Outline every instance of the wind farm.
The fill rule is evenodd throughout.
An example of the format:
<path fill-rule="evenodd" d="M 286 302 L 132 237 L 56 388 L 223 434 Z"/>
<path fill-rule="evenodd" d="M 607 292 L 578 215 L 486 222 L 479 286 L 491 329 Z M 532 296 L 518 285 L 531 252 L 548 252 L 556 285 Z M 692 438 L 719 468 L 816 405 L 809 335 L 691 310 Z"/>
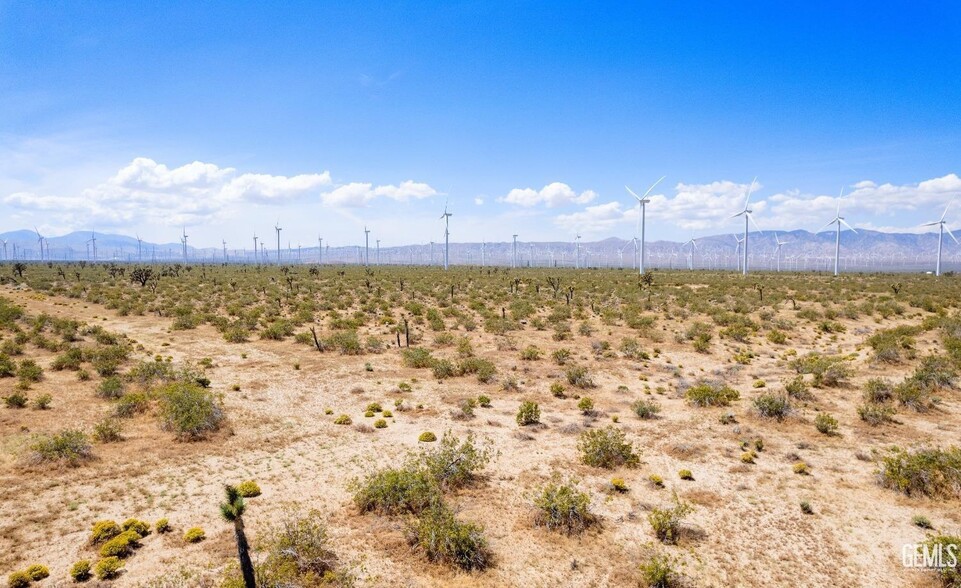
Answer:
<path fill-rule="evenodd" d="M 81 586 L 124 588 L 636 587 L 961 586 L 961 241 L 959 231 L 961 120 L 961 7 L 948 3 L 826 6 L 808 3 L 485 3 L 111 3 L 0 2 L 0 576 L 10 588 Z"/>

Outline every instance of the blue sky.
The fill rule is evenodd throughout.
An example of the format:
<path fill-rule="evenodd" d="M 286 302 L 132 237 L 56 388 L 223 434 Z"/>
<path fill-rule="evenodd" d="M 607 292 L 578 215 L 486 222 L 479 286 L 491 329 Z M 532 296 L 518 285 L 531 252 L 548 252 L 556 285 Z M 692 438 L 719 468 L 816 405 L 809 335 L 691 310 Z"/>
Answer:
<path fill-rule="evenodd" d="M 565 2 L 201 3 L 46 3 L 0 0 L 0 231 L 33 226 L 52 234 L 92 228 L 172 241 L 186 223 L 196 245 L 248 240 L 253 231 L 266 235 L 278 220 L 293 243 L 361 243 L 365 223 L 386 245 L 441 240 L 443 202 L 450 199 L 452 240 L 568 240 L 578 231 L 590 238 L 634 236 L 637 212 L 623 184 L 640 191 L 665 174 L 648 213 L 650 238 L 675 238 L 737 230 L 736 212 L 752 179 L 759 176 L 754 209 L 762 229 L 818 228 L 832 218 L 841 186 L 854 196 L 842 206 L 855 227 L 915 230 L 961 193 L 958 165 L 961 135 L 961 6 L 947 2 L 750 2 L 572 3 Z"/>

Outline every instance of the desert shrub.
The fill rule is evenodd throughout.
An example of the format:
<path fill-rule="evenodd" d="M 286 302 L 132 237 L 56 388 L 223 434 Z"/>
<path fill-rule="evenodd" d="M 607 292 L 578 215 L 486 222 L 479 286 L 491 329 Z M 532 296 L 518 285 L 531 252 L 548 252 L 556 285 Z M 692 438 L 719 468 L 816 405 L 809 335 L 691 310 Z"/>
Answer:
<path fill-rule="evenodd" d="M 135 531 L 125 531 L 104 543 L 100 546 L 99 553 L 101 557 L 112 557 L 125 558 L 131 554 L 132 550 L 140 536 Z"/>
<path fill-rule="evenodd" d="M 716 383 L 704 382 L 688 388 L 685 394 L 685 398 L 692 404 L 699 407 L 722 406 L 728 406 L 731 402 L 739 399 L 739 393 L 735 390 L 721 383 Z"/>
<path fill-rule="evenodd" d="M 792 467 L 792 471 L 796 474 L 801 475 L 808 475 L 810 472 L 810 466 L 806 462 L 800 461 L 795 463 Z"/>
<path fill-rule="evenodd" d="M 641 565 L 639 569 L 641 577 L 642 586 L 649 588 L 671 588 L 678 584 L 678 574 L 674 569 L 672 560 L 665 556 L 653 556 Z"/>
<path fill-rule="evenodd" d="M 881 404 L 888 401 L 892 398 L 894 390 L 894 386 L 889 380 L 882 378 L 872 378 L 865 382 L 863 396 L 865 402 Z"/>
<path fill-rule="evenodd" d="M 542 351 L 534 345 L 530 345 L 521 352 L 521 359 L 527 361 L 535 361 L 540 359 L 542 355 Z"/>
<path fill-rule="evenodd" d="M 443 436 L 438 446 L 421 454 L 419 458 L 421 466 L 435 483 L 442 488 L 448 489 L 459 488 L 467 485 L 476 478 L 476 473 L 486 467 L 493 455 L 489 449 L 477 446 L 475 437 L 470 433 L 462 442 L 448 430 Z"/>
<path fill-rule="evenodd" d="M 933 529 L 933 526 L 930 520 L 926 517 L 922 515 L 916 515 L 912 517 L 912 524 L 920 528 L 927 529 Z"/>
<path fill-rule="evenodd" d="M 684 518 L 693 511 L 693 507 L 679 499 L 675 493 L 673 500 L 673 505 L 665 508 L 652 508 L 648 515 L 648 520 L 652 528 L 657 539 L 663 543 L 668 544 L 675 544 L 679 540 L 681 527 Z"/>
<path fill-rule="evenodd" d="M 8 583 L 7 581 L 8 588 L 27 588 L 31 582 L 31 578 L 27 571 L 22 570 L 12 572 L 8 576 Z"/>
<path fill-rule="evenodd" d="M 335 349 L 342 355 L 358 355 L 363 354 L 364 348 L 355 329 L 335 332 L 325 340 L 325 345 L 330 348 Z"/>
<path fill-rule="evenodd" d="M 345 414 L 341 414 L 333 422 L 337 425 L 348 425 L 352 424 L 352 420 L 350 416 Z"/>
<path fill-rule="evenodd" d="M 95 545 L 103 543 L 121 534 L 122 530 L 120 526 L 115 522 L 111 520 L 102 520 L 93 524 L 91 532 L 90 543 Z"/>
<path fill-rule="evenodd" d="M 482 407 L 487 408 L 491 407 L 491 400 L 488 396 L 484 395 L 480 395 L 477 399 L 478 404 Z"/>
<path fill-rule="evenodd" d="M 386 428 L 388 425 L 386 420 L 382 418 L 381 419 L 377 419 L 374 423 L 374 428 L 383 429 L 381 428 Z"/>
<path fill-rule="evenodd" d="M 159 518 L 154 524 L 155 531 L 159 534 L 163 534 L 169 532 L 171 528 L 168 518 Z"/>
<path fill-rule="evenodd" d="M 188 543 L 199 543 L 205 539 L 205 533 L 203 529 L 199 527 L 191 527 L 184 533 L 183 540 Z"/>
<path fill-rule="evenodd" d="M 83 351 L 77 347 L 71 347 L 56 357 L 51 364 L 51 369 L 56 371 L 69 370 L 75 371 L 79 370 L 84 360 Z"/>
<path fill-rule="evenodd" d="M 957 372 L 951 361 L 947 358 L 939 356 L 930 355 L 923 358 L 913 373 L 908 380 L 913 383 L 924 389 L 933 391 L 943 388 L 952 388 L 957 377 Z"/>
<path fill-rule="evenodd" d="M 41 435 L 35 438 L 31 446 L 31 460 L 35 463 L 64 463 L 71 466 L 76 466 L 92 457 L 92 449 L 87 435 L 80 430 L 65 430 L 53 435 Z"/>
<path fill-rule="evenodd" d="M 432 504 L 441 500 L 438 486 L 423 468 L 411 467 L 389 468 L 372 473 L 362 482 L 352 484 L 354 503 L 361 512 L 375 512 L 386 514 L 419 513 Z"/>
<path fill-rule="evenodd" d="M 49 393 L 44 393 L 34 399 L 33 407 L 38 410 L 44 410 L 48 409 L 52 401 L 52 397 Z"/>
<path fill-rule="evenodd" d="M 878 478 L 880 484 L 908 495 L 918 494 L 934 498 L 961 498 L 961 447 L 952 447 L 945 450 L 938 448 L 922 448 L 907 450 L 895 447 L 879 457 Z"/>
<path fill-rule="evenodd" d="M 538 404 L 532 401 L 523 401 L 520 406 L 516 415 L 516 421 L 518 425 L 525 426 L 539 423 L 540 416 L 540 412 Z"/>
<path fill-rule="evenodd" d="M 810 392 L 803 376 L 798 375 L 785 385 L 785 391 L 789 397 L 804 401 L 813 399 L 813 396 Z"/>
<path fill-rule="evenodd" d="M 651 419 L 656 418 L 657 414 L 661 411 L 661 406 L 654 400 L 638 399 L 630 405 L 632 410 L 639 418 L 646 419 Z"/>
<path fill-rule="evenodd" d="M 141 413 L 146 412 L 150 405 L 149 397 L 144 393 L 137 392 L 135 393 L 127 393 L 120 397 L 114 408 L 114 412 L 117 417 L 124 418 L 128 418 Z"/>
<path fill-rule="evenodd" d="M 406 348 L 401 351 L 402 362 L 404 366 L 412 368 L 429 368 L 433 366 L 434 359 L 429 350 L 418 348 Z"/>
<path fill-rule="evenodd" d="M 799 504 L 799 507 L 802 513 L 809 515 L 814 513 L 813 507 L 811 506 L 810 502 L 806 500 L 802 500 Z"/>
<path fill-rule="evenodd" d="M 874 351 L 874 359 L 879 362 L 892 363 L 899 363 L 902 359 L 902 354 L 907 354 L 910 359 L 913 355 L 913 350 L 915 343 L 914 336 L 921 330 L 917 327 L 911 326 L 899 326 L 894 328 L 880 330 L 867 339 L 867 343 Z"/>
<path fill-rule="evenodd" d="M 17 377 L 21 384 L 27 385 L 41 381 L 43 378 L 43 370 L 33 359 L 25 359 L 21 361 L 17 371 Z"/>
<path fill-rule="evenodd" d="M 554 351 L 551 355 L 552 359 L 556 364 L 561 365 L 565 365 L 571 356 L 571 351 L 565 348 L 561 348 Z"/>
<path fill-rule="evenodd" d="M 792 409 L 787 397 L 773 394 L 764 394 L 754 399 L 754 405 L 759 414 L 764 417 L 781 420 L 790 413 Z"/>
<path fill-rule="evenodd" d="M 882 405 L 867 403 L 859 406 L 857 410 L 860 419 L 865 422 L 873 426 L 877 426 L 885 423 L 894 421 L 894 415 L 896 412 L 894 408 Z"/>
<path fill-rule="evenodd" d="M 838 428 L 838 421 L 833 417 L 825 413 L 819 413 L 815 418 L 815 428 L 821 433 L 829 436 L 837 434 Z"/>
<path fill-rule="evenodd" d="M 108 418 L 102 420 L 95 425 L 93 433 L 94 440 L 101 443 L 111 443 L 123 440 L 123 424 L 118 418 Z"/>
<path fill-rule="evenodd" d="M 894 391 L 900 405 L 910 408 L 918 412 L 925 412 L 932 406 L 931 389 L 924 386 L 913 379 L 909 378 L 896 386 Z"/>
<path fill-rule="evenodd" d="M 680 479 L 689 481 L 693 481 L 694 479 L 692 472 L 688 469 L 681 469 L 678 473 Z"/>
<path fill-rule="evenodd" d="M 295 508 L 286 508 L 277 519 L 268 525 L 261 543 L 264 559 L 256 569 L 259 586 L 318 586 L 337 585 L 339 578 L 334 572 L 338 559 L 332 550 L 322 514 L 315 509 L 305 513 Z M 241 579 L 237 578 L 239 587 L 243 585 Z"/>
<path fill-rule="evenodd" d="M 248 480 L 238 484 L 236 488 L 239 495 L 245 498 L 256 497 L 261 495 L 261 489 L 255 480 Z"/>
<path fill-rule="evenodd" d="M 433 363 L 431 367 L 433 375 L 436 379 L 440 380 L 456 376 L 458 372 L 453 362 L 447 359 L 436 359 Z"/>
<path fill-rule="evenodd" d="M 116 376 L 110 376 L 101 381 L 97 389 L 97 395 L 102 398 L 114 400 L 123 396 L 124 392 L 124 388 L 122 380 Z"/>
<path fill-rule="evenodd" d="M 83 582 L 90 578 L 91 574 L 91 562 L 88 560 L 79 560 L 72 565 L 69 572 L 72 579 L 76 582 Z"/>
<path fill-rule="evenodd" d="M 428 431 L 424 431 L 426 432 L 421 433 L 417 440 L 420 442 L 435 442 L 437 439 L 436 435 L 432 432 Z"/>
<path fill-rule="evenodd" d="M 140 537 L 146 537 L 150 532 L 150 526 L 147 522 L 133 518 L 130 518 L 123 522 L 121 526 L 124 531 L 133 531 Z"/>
<path fill-rule="evenodd" d="M 50 575 L 48 567 L 44 565 L 40 564 L 31 564 L 26 570 L 27 573 L 33 581 L 40 581 L 46 578 Z"/>
<path fill-rule="evenodd" d="M 176 382 L 166 386 L 160 390 L 160 418 L 163 429 L 174 432 L 179 440 L 192 441 L 204 439 L 211 433 L 219 429 L 224 418 L 223 409 L 219 398 L 209 390 L 192 383 Z"/>
<path fill-rule="evenodd" d="M 552 382 L 550 386 L 550 391 L 553 396 L 559 398 L 564 398 L 566 390 L 565 386 L 559 382 Z"/>
<path fill-rule="evenodd" d="M 97 562 L 94 568 L 94 573 L 99 580 L 108 580 L 116 577 L 123 566 L 123 562 L 117 557 L 106 557 Z"/>
<path fill-rule="evenodd" d="M 483 570 L 491 564 L 492 555 L 483 534 L 483 528 L 473 523 L 464 523 L 457 521 L 452 512 L 442 505 L 438 504 L 427 510 L 410 528 L 410 542 L 423 550 L 430 561 L 443 563 L 465 570 Z"/>
<path fill-rule="evenodd" d="M 950 535 L 939 533 L 930 537 L 925 541 L 924 546 L 929 553 L 941 552 L 941 559 L 942 567 L 932 568 L 937 575 L 942 587 L 947 588 L 956 588 L 961 587 L 961 535 Z M 955 566 L 950 565 L 953 560 Z"/>
<path fill-rule="evenodd" d="M 570 366 L 565 371 L 565 376 L 569 385 L 583 389 L 588 389 L 596 386 L 592 377 L 589 373 L 586 367 L 580 366 Z"/>
<path fill-rule="evenodd" d="M 594 413 L 594 404 L 593 400 L 589 397 L 586 396 L 581 398 L 578 402 L 577 406 L 580 411 L 585 415 L 590 415 Z"/>
<path fill-rule="evenodd" d="M 7 408 L 24 408 L 27 404 L 29 400 L 26 394 L 18 390 L 4 397 L 4 402 Z"/>
<path fill-rule="evenodd" d="M 812 374 L 815 387 L 836 387 L 851 375 L 851 369 L 846 363 L 846 359 L 841 356 L 824 355 L 816 352 L 812 352 L 791 361 L 791 366 L 800 374 Z"/>
<path fill-rule="evenodd" d="M 631 337 L 627 337 L 622 340 L 619 349 L 620 351 L 626 358 L 639 361 L 650 359 L 650 355 L 640 347 L 640 342 L 635 338 Z"/>
<path fill-rule="evenodd" d="M 579 533 L 595 522 L 596 518 L 590 511 L 590 498 L 587 493 L 580 491 L 573 481 L 562 482 L 554 476 L 540 491 L 534 498 L 533 502 L 536 510 L 534 518 L 535 525 L 544 526 L 551 530 L 558 530 L 568 534 L 574 534 Z"/>
<path fill-rule="evenodd" d="M 632 443 L 626 440 L 624 432 L 612 425 L 610 425 L 602 429 L 587 431 L 581 434 L 577 445 L 580 452 L 582 462 L 591 466 L 610 469 L 618 466 L 635 467 L 639 464 L 639 457 L 634 451 Z"/>
<path fill-rule="evenodd" d="M 783 345 L 787 342 L 787 338 L 786 334 L 782 331 L 775 328 L 768 331 L 766 337 L 769 342 L 779 345 Z"/>
<path fill-rule="evenodd" d="M 16 373 L 16 366 L 13 360 L 5 353 L 0 353 L 0 378 L 13 377 Z"/>

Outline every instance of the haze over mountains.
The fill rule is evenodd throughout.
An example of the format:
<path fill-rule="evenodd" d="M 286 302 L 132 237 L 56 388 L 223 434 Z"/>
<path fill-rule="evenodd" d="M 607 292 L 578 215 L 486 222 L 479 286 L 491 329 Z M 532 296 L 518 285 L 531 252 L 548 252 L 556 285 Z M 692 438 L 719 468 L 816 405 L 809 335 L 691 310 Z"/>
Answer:
<path fill-rule="evenodd" d="M 938 242 L 938 233 L 893 233 L 868 230 L 844 231 L 841 237 L 841 266 L 847 271 L 928 271 L 933 268 Z M 184 248 L 181 242 L 154 243 L 145 241 L 139 243 L 136 237 L 107 233 L 73 232 L 65 235 L 45 237 L 43 259 L 57 261 L 184 262 Z M 529 242 L 517 239 L 516 266 L 575 267 L 575 256 L 579 267 L 636 267 L 635 246 L 632 240 L 611 237 L 600 241 L 581 241 L 578 247 L 573 241 Z M 672 241 L 647 242 L 648 265 L 654 268 L 737 268 L 737 243 L 733 234 L 719 234 L 695 238 L 696 248 L 691 258 L 691 245 Z M 802 230 L 776 233 L 784 244 L 781 253 L 781 270 L 827 270 L 834 255 L 835 233 L 830 230 L 815 234 Z M 303 263 L 364 264 L 363 234 L 355 244 L 330 244 L 325 241 L 319 258 L 317 241 L 309 245 L 286 240 L 282 234 L 279 261 L 290 264 Z M 376 236 L 372 232 L 367 252 L 369 264 L 443 264 L 443 241 L 387 247 L 377 247 Z M 511 266 L 515 250 L 511 241 L 482 243 L 450 243 L 450 264 Z M 2 260 L 41 261 L 38 235 L 32 230 L 20 230 L 0 234 Z M 258 239 L 258 256 L 253 255 L 253 237 L 249 243 L 226 243 L 227 262 L 278 262 L 277 240 L 273 235 L 263 240 Z M 750 266 L 756 270 L 777 269 L 775 232 L 751 232 L 749 239 Z M 193 247 L 187 237 L 186 260 L 191 263 L 220 263 L 224 261 L 224 247 Z M 961 269 L 961 247 L 945 235 L 943 261 L 945 270 Z M 91 238 L 96 235 L 96 259 Z"/>

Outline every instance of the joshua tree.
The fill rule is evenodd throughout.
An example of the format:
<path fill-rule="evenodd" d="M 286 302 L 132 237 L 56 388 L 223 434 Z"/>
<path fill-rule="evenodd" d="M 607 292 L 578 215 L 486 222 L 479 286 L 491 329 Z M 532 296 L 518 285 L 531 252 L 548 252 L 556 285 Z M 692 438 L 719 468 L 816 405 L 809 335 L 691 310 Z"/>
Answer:
<path fill-rule="evenodd" d="M 252 562 L 249 553 L 249 547 L 244 529 L 243 516 L 246 506 L 236 487 L 229 485 L 225 485 L 226 502 L 221 503 L 220 508 L 221 515 L 225 520 L 234 524 L 235 535 L 242 574 L 244 580 L 245 588 L 256 588 L 255 576 Z"/>

